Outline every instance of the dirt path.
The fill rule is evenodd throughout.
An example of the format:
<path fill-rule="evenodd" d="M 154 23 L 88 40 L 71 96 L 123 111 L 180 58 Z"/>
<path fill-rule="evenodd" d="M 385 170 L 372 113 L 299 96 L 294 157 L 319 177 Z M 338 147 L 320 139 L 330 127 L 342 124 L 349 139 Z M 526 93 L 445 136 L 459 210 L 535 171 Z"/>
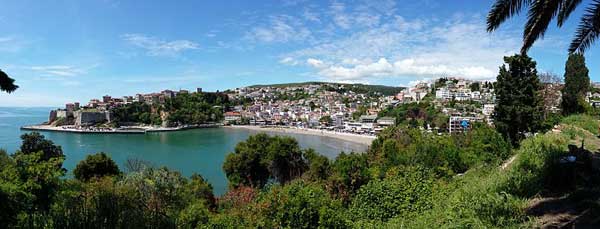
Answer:
<path fill-rule="evenodd" d="M 514 155 L 506 161 L 501 165 L 501 169 L 504 170 L 513 163 L 517 156 L 518 155 Z"/>

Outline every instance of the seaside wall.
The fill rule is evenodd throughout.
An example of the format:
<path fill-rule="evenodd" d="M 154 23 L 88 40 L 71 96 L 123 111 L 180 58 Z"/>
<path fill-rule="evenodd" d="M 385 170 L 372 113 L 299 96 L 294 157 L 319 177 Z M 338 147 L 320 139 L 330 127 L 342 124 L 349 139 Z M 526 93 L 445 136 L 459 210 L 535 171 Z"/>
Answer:
<path fill-rule="evenodd" d="M 57 120 L 59 118 L 67 118 L 68 114 L 66 110 L 56 110 L 56 116 Z"/>
<path fill-rule="evenodd" d="M 106 113 L 108 112 L 94 112 L 80 111 L 76 111 L 75 114 L 75 125 L 80 126 L 86 126 L 93 125 L 97 123 L 102 123 L 107 121 L 110 116 Z"/>
<path fill-rule="evenodd" d="M 55 110 L 51 110 L 49 116 L 48 120 L 48 124 L 50 124 L 56 120 L 57 118 L 57 111 Z"/>

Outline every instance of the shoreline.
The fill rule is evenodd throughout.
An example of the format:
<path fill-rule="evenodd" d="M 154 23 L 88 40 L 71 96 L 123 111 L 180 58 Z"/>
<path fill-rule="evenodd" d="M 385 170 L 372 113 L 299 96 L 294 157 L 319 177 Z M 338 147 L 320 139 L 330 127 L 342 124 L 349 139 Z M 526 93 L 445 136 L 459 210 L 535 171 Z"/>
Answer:
<path fill-rule="evenodd" d="M 238 125 L 226 126 L 218 124 L 206 124 L 204 125 L 200 125 L 177 127 L 162 127 L 140 126 L 130 126 L 118 128 L 94 129 L 86 129 L 74 128 L 70 126 L 31 125 L 21 127 L 20 130 L 38 131 L 43 131 L 62 132 L 82 134 L 142 134 L 158 132 L 164 132 L 179 131 L 202 128 L 213 128 L 220 127 L 236 129 L 243 129 L 264 132 L 271 132 L 287 134 L 301 134 L 310 135 L 333 138 L 364 145 L 370 146 L 373 140 L 376 139 L 376 136 L 347 133 L 312 129 L 289 127 L 265 126 Z"/>
<path fill-rule="evenodd" d="M 190 129 L 218 127 L 222 125 L 216 124 L 204 124 L 202 125 L 197 125 L 177 127 L 163 127 L 141 126 L 129 126 L 117 128 L 107 128 L 89 129 L 73 128 L 73 126 L 62 126 L 40 125 L 34 125 L 24 126 L 20 128 L 21 130 L 38 131 L 43 131 L 64 132 L 84 134 L 141 134 L 157 132 L 165 132 L 186 130 Z"/>
<path fill-rule="evenodd" d="M 376 136 L 354 134 L 350 133 L 346 133 L 323 130 L 309 129 L 303 128 L 305 129 L 290 127 L 261 126 L 241 125 L 234 125 L 230 126 L 222 126 L 226 128 L 239 129 L 244 129 L 257 131 L 262 132 L 271 132 L 282 133 L 301 134 L 318 136 L 334 138 L 342 140 L 365 145 L 370 146 L 372 141 L 376 139 Z"/>

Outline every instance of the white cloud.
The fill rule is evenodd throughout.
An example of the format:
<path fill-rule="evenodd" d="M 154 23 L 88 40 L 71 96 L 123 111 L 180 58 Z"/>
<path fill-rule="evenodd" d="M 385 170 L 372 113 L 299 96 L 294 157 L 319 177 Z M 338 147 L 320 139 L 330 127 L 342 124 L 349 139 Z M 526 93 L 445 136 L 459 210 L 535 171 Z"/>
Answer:
<path fill-rule="evenodd" d="M 141 34 L 125 34 L 121 37 L 129 43 L 135 46 L 146 50 L 148 55 L 155 56 L 171 56 L 176 55 L 184 51 L 197 49 L 200 47 L 197 43 L 187 40 L 181 40 L 167 41 L 161 40 L 157 38 L 148 36 Z"/>
<path fill-rule="evenodd" d="M 87 73 L 85 69 L 77 68 L 72 66 L 62 65 L 50 65 L 48 66 L 35 66 L 29 67 L 29 70 L 31 70 L 41 74 L 41 76 L 51 76 L 70 77 L 79 75 Z"/>
<path fill-rule="evenodd" d="M 250 40 L 255 41 L 259 41 L 268 43 L 283 42 L 298 41 L 302 41 L 307 39 L 311 37 L 311 33 L 300 21 L 293 17 L 286 15 L 279 15 L 277 16 L 271 16 L 268 24 L 255 27 L 246 33 L 245 37 Z"/>
<path fill-rule="evenodd" d="M 324 65 L 323 61 L 316 59 L 312 58 L 308 58 L 306 61 L 306 63 L 310 66 L 314 67 L 315 68 L 323 68 L 324 66 Z"/>
<path fill-rule="evenodd" d="M 521 42 L 513 36 L 504 36 L 500 34 L 488 34 L 485 29 L 484 19 L 477 17 L 472 17 L 465 19 L 458 17 L 442 22 L 425 19 L 408 20 L 400 16 L 392 15 L 384 19 L 385 23 L 370 23 L 370 28 L 358 24 L 349 29 L 344 29 L 348 35 L 315 41 L 315 45 L 282 54 L 288 58 L 312 60 L 306 62 L 306 66 L 313 68 L 315 72 L 326 80 L 354 80 L 373 81 L 382 77 L 404 77 L 410 79 L 418 79 L 436 77 L 447 75 L 476 79 L 490 79 L 495 77 L 498 66 L 502 64 L 502 57 L 516 53 Z M 340 3 L 335 3 L 332 7 L 339 11 L 344 10 Z"/>
<path fill-rule="evenodd" d="M 346 7 L 344 3 L 339 3 L 341 2 L 333 1 L 330 7 L 331 11 L 331 14 L 333 18 L 334 23 L 338 26 L 344 29 L 349 29 L 351 25 L 351 19 L 349 15 L 345 12 Z"/>
<path fill-rule="evenodd" d="M 308 8 L 305 8 L 304 11 L 303 16 L 305 20 L 312 22 L 316 22 L 320 23 L 322 21 L 319 18 L 318 14 L 314 12 Z"/>
<path fill-rule="evenodd" d="M 279 62 L 279 63 L 289 65 L 294 66 L 298 64 L 298 60 L 297 62 L 294 58 L 288 57 L 286 57 L 282 59 Z"/>
<path fill-rule="evenodd" d="M 0 52 L 8 52 L 13 53 L 18 52 L 24 48 L 27 44 L 28 42 L 23 39 L 17 38 L 13 36 L 3 36 L 5 37 L 0 37 Z"/>
<path fill-rule="evenodd" d="M 319 74 L 330 79 L 339 80 L 365 80 L 371 77 L 396 76 L 408 75 L 417 76 L 438 76 L 445 75 L 460 76 L 472 79 L 487 79 L 493 77 L 495 73 L 492 71 L 483 67 L 475 66 L 458 67 L 441 64 L 429 64 L 420 62 L 413 59 L 405 59 L 390 63 L 386 58 L 382 58 L 377 61 L 367 64 L 360 64 L 350 67 L 346 67 L 338 65 L 333 65 L 324 67 L 321 61 L 316 64 L 309 63 L 309 65 L 319 69 Z"/>

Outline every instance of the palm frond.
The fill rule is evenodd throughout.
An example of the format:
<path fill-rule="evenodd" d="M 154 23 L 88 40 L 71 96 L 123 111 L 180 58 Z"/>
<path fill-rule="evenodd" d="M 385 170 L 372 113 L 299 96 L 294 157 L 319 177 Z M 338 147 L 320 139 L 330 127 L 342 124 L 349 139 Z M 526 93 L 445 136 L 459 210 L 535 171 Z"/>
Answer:
<path fill-rule="evenodd" d="M 496 0 L 492 8 L 488 14 L 487 19 L 487 31 L 491 32 L 495 30 L 507 19 L 516 15 L 525 7 L 530 4 L 532 0 Z"/>
<path fill-rule="evenodd" d="M 557 18 L 557 24 L 560 28 L 568 18 L 570 15 L 582 1 L 583 0 L 564 0 L 562 4 L 561 5 Z"/>
<path fill-rule="evenodd" d="M 14 84 L 14 79 L 10 78 L 6 73 L 1 70 L 0 71 L 0 91 L 4 91 L 10 93 L 15 91 L 18 87 L 18 86 Z"/>
<path fill-rule="evenodd" d="M 600 34 L 600 0 L 594 0 L 590 7 L 586 9 L 585 13 L 582 17 L 575 36 L 570 45 L 569 52 L 578 52 L 582 53 L 591 46 Z"/>
<path fill-rule="evenodd" d="M 537 39 L 543 37 L 551 21 L 557 14 L 563 0 L 535 0 L 531 5 L 529 9 L 528 15 L 528 19 L 526 23 L 524 32 L 523 36 L 523 45 L 521 51 L 522 54 L 526 54 L 526 53 L 531 47 Z"/>

